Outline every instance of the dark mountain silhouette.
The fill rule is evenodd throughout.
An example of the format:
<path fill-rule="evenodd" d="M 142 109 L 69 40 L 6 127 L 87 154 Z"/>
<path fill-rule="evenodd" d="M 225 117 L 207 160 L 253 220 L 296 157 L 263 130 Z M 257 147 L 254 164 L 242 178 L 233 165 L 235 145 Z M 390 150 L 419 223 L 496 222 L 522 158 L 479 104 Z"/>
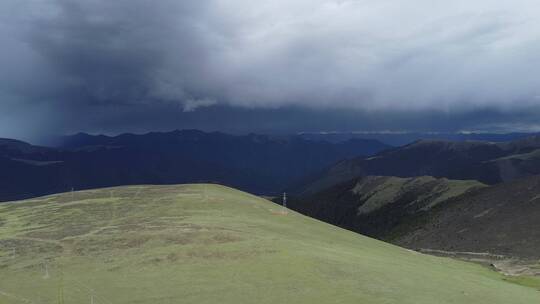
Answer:
<path fill-rule="evenodd" d="M 481 132 L 479 133 L 471 132 L 389 132 L 315 132 L 307 132 L 298 134 L 306 139 L 317 140 L 323 140 L 333 142 L 340 142 L 355 138 L 370 139 L 374 139 L 393 146 L 401 146 L 409 144 L 419 140 L 464 141 L 477 141 L 504 142 L 513 141 L 539 134 L 537 133 L 522 133 L 518 132 L 510 133 L 489 133 Z"/>
<path fill-rule="evenodd" d="M 389 147 L 376 141 L 355 139 L 339 143 L 322 142 L 307 140 L 298 137 L 278 138 L 261 135 L 234 136 L 221 133 L 209 133 L 193 130 L 159 133 L 150 133 L 142 135 L 126 134 L 114 137 L 79 134 L 63 138 L 62 143 L 56 148 L 37 147 L 20 141 L 4 139 L 0 141 L 0 200 L 10 200 L 69 190 L 132 184 L 169 184 L 211 181 L 233 186 L 255 193 L 272 194 L 319 171 L 340 159 L 376 153 Z"/>

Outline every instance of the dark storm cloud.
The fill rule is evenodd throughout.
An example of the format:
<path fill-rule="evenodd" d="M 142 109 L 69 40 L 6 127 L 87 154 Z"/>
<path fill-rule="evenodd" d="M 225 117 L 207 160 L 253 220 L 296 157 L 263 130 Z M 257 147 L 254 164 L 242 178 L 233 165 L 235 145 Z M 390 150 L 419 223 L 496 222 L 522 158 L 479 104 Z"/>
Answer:
<path fill-rule="evenodd" d="M 45 70 L 55 81 L 54 91 L 41 93 L 49 93 L 51 97 L 70 99 L 74 102 L 119 103 L 149 102 L 155 99 L 182 99 L 186 96 L 183 90 L 188 87 L 182 83 L 185 76 L 198 71 L 194 66 L 196 58 L 204 56 L 205 47 L 199 45 L 196 24 L 189 23 L 190 14 L 196 14 L 201 5 L 178 1 L 161 1 L 156 5 L 150 1 L 71 1 L 54 1 L 42 4 L 41 8 L 52 12 L 27 19 L 28 24 L 20 34 L 22 40 L 46 66 Z M 162 88 L 168 80 L 175 82 L 175 91 L 167 91 Z M 167 69 L 175 69 L 177 76 L 160 74 L 168 72 Z"/>
<path fill-rule="evenodd" d="M 362 129 L 412 129 L 537 128 L 532 118 L 540 105 L 540 5 L 531 0 L 503 1 L 454 1 L 298 0 L 248 1 L 244 0 L 158 1 L 136 0 L 78 0 L 22 1 L 8 0 L 0 3 L 0 62 L 4 72 L 0 74 L 0 136 L 92 130 L 114 131 L 176 127 L 223 128 L 243 130 Z"/>

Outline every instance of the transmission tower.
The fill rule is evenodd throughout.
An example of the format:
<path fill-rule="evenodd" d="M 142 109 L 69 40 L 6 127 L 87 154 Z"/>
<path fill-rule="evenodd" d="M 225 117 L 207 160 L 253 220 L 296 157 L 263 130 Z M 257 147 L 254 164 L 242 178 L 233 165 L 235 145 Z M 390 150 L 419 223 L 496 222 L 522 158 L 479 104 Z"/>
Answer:
<path fill-rule="evenodd" d="M 48 279 L 50 277 L 48 267 L 47 261 L 46 260 L 43 264 L 43 268 L 44 274 L 43 278 L 46 279 Z"/>

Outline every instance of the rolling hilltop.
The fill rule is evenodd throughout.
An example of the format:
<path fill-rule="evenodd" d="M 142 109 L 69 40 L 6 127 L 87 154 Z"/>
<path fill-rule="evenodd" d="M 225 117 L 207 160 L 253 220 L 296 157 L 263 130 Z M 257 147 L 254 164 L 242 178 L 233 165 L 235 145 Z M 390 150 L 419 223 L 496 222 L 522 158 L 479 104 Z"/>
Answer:
<path fill-rule="evenodd" d="M 448 303 L 531 304 L 540 302 L 540 293 L 535 289 L 507 282 L 505 277 L 478 265 L 420 254 L 362 236 L 283 209 L 269 201 L 226 187 L 210 185 L 180 185 L 176 186 L 134 186 L 68 193 L 19 202 L 7 203 L 0 207 L 0 303 L 27 303 L 180 303 L 404 303 L 417 304 Z"/>

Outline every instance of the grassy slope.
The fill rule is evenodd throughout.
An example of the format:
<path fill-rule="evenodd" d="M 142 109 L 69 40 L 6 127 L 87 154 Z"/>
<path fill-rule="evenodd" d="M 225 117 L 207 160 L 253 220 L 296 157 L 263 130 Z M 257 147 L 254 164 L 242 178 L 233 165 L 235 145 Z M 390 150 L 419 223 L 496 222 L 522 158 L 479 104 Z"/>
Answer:
<path fill-rule="evenodd" d="M 418 209 L 426 211 L 451 198 L 456 197 L 474 189 L 485 187 L 485 185 L 479 182 L 470 180 L 449 180 L 445 178 L 438 179 L 428 176 L 414 177 L 410 178 L 390 177 L 371 176 L 361 179 L 352 191 L 359 196 L 361 201 L 366 201 L 359 208 L 359 214 L 368 214 L 381 208 L 400 200 L 403 195 L 410 197 L 414 193 L 415 198 L 406 206 L 410 209 L 413 206 L 417 206 Z"/>
<path fill-rule="evenodd" d="M 510 160 L 527 160 L 536 159 L 540 158 L 540 149 L 530 152 L 521 154 L 514 154 L 504 157 L 498 158 L 491 161 Z"/>
<path fill-rule="evenodd" d="M 292 212 L 281 216 L 277 206 L 263 199 L 228 188 L 208 185 L 123 187 L 59 195 L 23 202 L 0 205 L 0 303 L 89 303 L 93 294 L 95 303 L 400 303 L 428 304 L 439 303 L 540 303 L 540 294 L 536 289 L 505 282 L 502 276 L 476 265 L 416 253 L 358 235 Z"/>

